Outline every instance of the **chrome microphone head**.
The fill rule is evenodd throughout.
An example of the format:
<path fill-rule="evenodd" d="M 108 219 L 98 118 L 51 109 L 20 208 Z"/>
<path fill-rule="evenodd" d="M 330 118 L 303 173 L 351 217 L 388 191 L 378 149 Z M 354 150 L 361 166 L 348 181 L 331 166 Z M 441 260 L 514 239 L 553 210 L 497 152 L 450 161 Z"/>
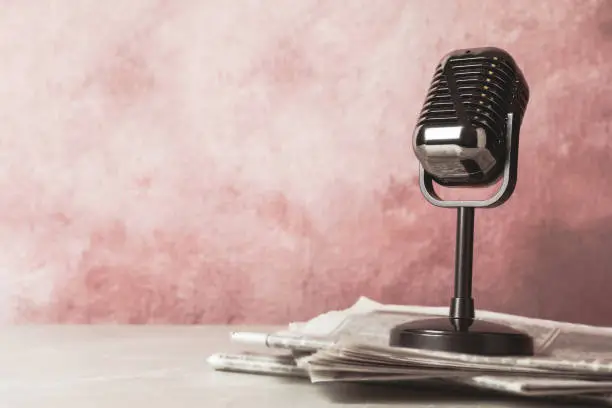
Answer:
<path fill-rule="evenodd" d="M 453 51 L 445 56 L 438 65 L 413 135 L 413 146 L 415 153 L 423 168 L 438 184 L 448 187 L 474 187 L 492 185 L 502 176 L 508 154 L 507 123 L 509 114 L 513 114 L 513 131 L 517 137 L 529 99 L 529 89 L 522 72 L 512 57 L 504 50 L 492 47 Z"/>

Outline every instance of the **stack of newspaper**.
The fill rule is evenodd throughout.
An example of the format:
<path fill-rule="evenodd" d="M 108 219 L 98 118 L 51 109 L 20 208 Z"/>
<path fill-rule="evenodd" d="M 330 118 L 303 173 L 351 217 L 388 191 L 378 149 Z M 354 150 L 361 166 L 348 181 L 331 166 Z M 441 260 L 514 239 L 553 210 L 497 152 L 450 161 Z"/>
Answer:
<path fill-rule="evenodd" d="M 326 313 L 306 322 L 291 323 L 286 329 L 272 333 L 230 332 L 231 341 L 247 345 L 259 345 L 270 350 L 266 353 L 214 354 L 207 361 L 216 370 L 303 377 L 308 378 L 312 383 L 333 382 L 385 382 L 433 380 L 458 384 L 462 386 L 537 397 L 547 396 L 572 396 L 612 403 L 612 328 L 606 328 L 535 319 L 484 311 L 476 311 L 476 318 L 507 325 L 530 334 L 534 338 L 536 352 L 534 357 L 492 357 L 427 350 L 392 347 L 388 345 L 390 330 L 398 324 L 434 316 L 448 316 L 448 308 L 389 305 L 385 305 L 361 297 L 353 306 L 345 310 Z"/>

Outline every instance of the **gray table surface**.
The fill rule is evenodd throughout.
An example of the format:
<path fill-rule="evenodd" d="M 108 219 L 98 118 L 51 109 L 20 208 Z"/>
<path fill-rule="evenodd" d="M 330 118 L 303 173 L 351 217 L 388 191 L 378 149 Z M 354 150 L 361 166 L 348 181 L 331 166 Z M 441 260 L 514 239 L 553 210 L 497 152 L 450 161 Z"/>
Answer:
<path fill-rule="evenodd" d="M 142 407 L 273 407 L 378 407 L 395 406 L 418 407 L 540 407 L 559 406 L 558 402 L 543 401 L 533 402 L 528 400 L 453 391 L 443 393 L 435 390 L 413 389 L 403 386 L 359 385 L 355 384 L 313 385 L 309 381 L 247 374 L 216 372 L 206 364 L 206 359 L 211 353 L 239 351 L 238 347 L 228 342 L 228 333 L 233 330 L 268 331 L 272 327 L 205 326 L 21 326 L 3 328 L 0 334 L 0 407 Z M 570 404 L 564 406 L 584 406 L 584 404 Z"/>

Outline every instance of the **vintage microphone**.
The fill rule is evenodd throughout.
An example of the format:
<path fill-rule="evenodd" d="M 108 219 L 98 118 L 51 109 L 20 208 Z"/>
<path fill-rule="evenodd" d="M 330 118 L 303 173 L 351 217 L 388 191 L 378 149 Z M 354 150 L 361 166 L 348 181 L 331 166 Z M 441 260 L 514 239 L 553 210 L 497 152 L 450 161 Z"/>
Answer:
<path fill-rule="evenodd" d="M 390 346 L 419 348 L 472 354 L 495 355 L 533 355 L 533 341 L 530 336 L 506 326 L 475 319 L 474 303 L 472 297 L 472 271 L 474 216 L 474 209 L 497 207 L 509 199 L 515 188 L 517 176 L 519 133 L 529 98 L 529 89 L 523 74 L 512 57 L 503 49 L 487 47 L 482 48 L 457 50 L 446 55 L 438 65 L 413 135 L 413 147 L 420 164 L 420 188 L 427 201 L 438 207 L 457 208 L 457 231 L 455 273 L 455 294 L 451 301 L 449 317 L 410 322 L 396 327 L 390 333 Z M 434 182 L 445 187 L 485 187 L 497 183 L 501 178 L 502 182 L 497 192 L 487 200 L 442 200 L 434 190 Z"/>

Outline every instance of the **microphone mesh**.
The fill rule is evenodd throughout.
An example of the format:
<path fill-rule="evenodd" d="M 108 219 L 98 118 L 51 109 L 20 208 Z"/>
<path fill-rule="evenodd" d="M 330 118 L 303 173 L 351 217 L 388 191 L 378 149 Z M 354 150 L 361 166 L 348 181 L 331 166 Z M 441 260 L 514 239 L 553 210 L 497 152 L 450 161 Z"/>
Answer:
<path fill-rule="evenodd" d="M 514 113 L 516 123 L 520 126 L 529 98 L 529 90 L 521 71 L 509 55 L 499 49 L 485 49 L 475 52 L 468 50 L 449 54 L 437 67 L 418 121 L 418 126 L 433 127 L 465 124 L 466 122 L 476 128 L 480 127 L 486 130 L 487 134 L 497 139 L 505 137 L 506 118 L 508 113 Z M 461 112 L 457 111 L 457 103 L 461 104 Z"/>

